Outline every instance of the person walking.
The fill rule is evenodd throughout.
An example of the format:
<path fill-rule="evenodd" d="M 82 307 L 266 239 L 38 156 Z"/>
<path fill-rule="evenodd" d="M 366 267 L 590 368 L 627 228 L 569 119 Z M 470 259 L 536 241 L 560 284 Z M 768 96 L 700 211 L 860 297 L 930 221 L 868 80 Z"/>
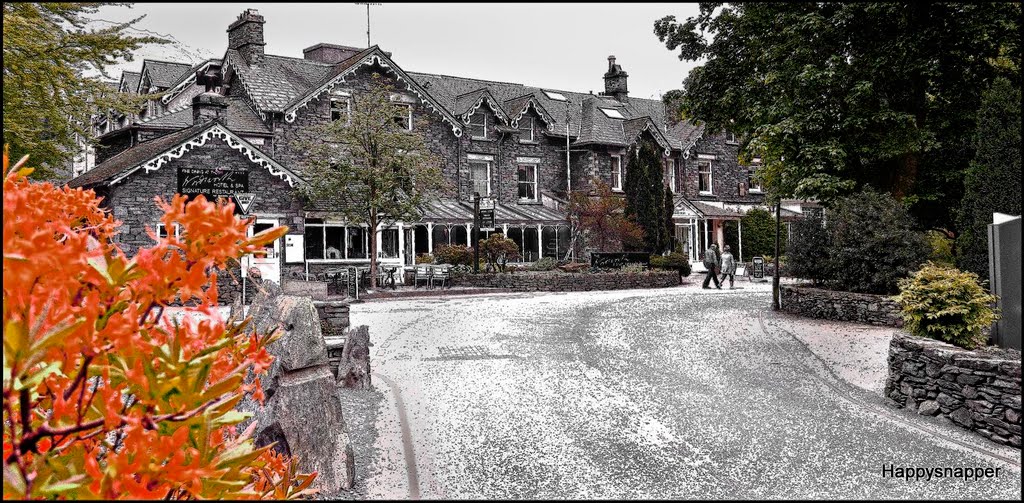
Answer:
<path fill-rule="evenodd" d="M 736 269 L 736 263 L 734 257 L 731 253 L 731 249 L 729 245 L 725 245 L 721 259 L 721 272 L 722 276 L 720 281 L 722 285 L 728 276 L 730 284 L 730 289 L 734 289 L 734 280 Z"/>
<path fill-rule="evenodd" d="M 705 252 L 704 261 L 704 265 L 706 269 L 706 276 L 703 283 L 703 289 L 708 289 L 710 281 L 714 281 L 716 288 L 721 289 L 721 286 L 717 276 L 717 272 L 720 265 L 720 259 L 717 250 L 717 245 L 713 243 L 709 246 Z"/>

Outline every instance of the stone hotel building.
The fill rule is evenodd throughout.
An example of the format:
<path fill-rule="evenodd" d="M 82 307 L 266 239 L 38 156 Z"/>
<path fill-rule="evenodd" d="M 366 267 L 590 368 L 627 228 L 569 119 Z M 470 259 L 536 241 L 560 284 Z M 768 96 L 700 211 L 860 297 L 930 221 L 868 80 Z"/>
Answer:
<path fill-rule="evenodd" d="M 695 263 L 709 240 L 723 241 L 722 222 L 740 219 L 746 210 L 763 204 L 763 195 L 750 178 L 757 166 L 740 166 L 737 160 L 738 143 L 732 135 L 668 117 L 662 101 L 629 97 L 627 72 L 609 55 L 602 93 L 596 94 L 402 70 L 392 55 L 377 46 L 361 48 L 322 43 L 305 49 L 301 57 L 265 54 L 264 19 L 258 12 L 249 8 L 227 27 L 227 45 L 222 58 L 192 64 L 145 60 L 139 73 L 124 72 L 118 87 L 123 92 L 164 94 L 131 116 L 108 116 L 95 124 L 100 140 L 93 165 L 70 181 L 70 186 L 93 188 L 123 225 L 120 240 L 128 253 L 150 242 L 145 227 L 157 228 L 160 213 L 153 203 L 154 196 L 170 197 L 184 186 L 212 177 L 228 182 L 237 194 L 251 194 L 247 213 L 255 218 L 254 231 L 274 225 L 289 225 L 289 234 L 273 246 L 268 258 L 257 261 L 264 277 L 276 279 L 366 262 L 372 232 L 340 219 L 325 202 L 304 203 L 297 190 L 304 182 L 304 155 L 292 142 L 306 125 L 346 118 L 351 97 L 367 88 L 375 72 L 395 87 L 392 99 L 406 110 L 397 120 L 405 128 L 423 135 L 429 148 L 443 161 L 443 174 L 451 185 L 430 204 L 420 220 L 397 223 L 377 234 L 380 263 L 411 266 L 416 256 L 448 244 L 468 244 L 472 229 L 472 196 L 475 191 L 495 201 L 496 225 L 520 246 L 524 261 L 564 256 L 570 243 L 564 208 L 567 191 L 591 191 L 593 178 L 605 181 L 620 193 L 629 164 L 627 149 L 644 137 L 656 142 L 662 150 L 666 183 L 675 195 L 676 238 Z M 784 221 L 798 217 L 804 208 L 795 201 L 782 209 Z"/>

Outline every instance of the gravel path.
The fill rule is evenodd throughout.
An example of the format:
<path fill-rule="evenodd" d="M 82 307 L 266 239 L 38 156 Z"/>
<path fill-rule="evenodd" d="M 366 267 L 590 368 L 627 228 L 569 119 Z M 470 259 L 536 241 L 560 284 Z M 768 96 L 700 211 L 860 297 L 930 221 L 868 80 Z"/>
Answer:
<path fill-rule="evenodd" d="M 1001 448 L 938 420 L 890 409 L 879 394 L 889 333 L 882 329 L 798 319 L 770 312 L 770 284 L 739 283 L 743 290 L 700 290 L 699 284 L 669 289 L 607 292 L 511 294 L 466 298 L 377 301 L 352 305 L 352 323 L 370 325 L 373 371 L 394 381 L 404 401 L 420 496 L 434 498 L 1020 498 L 1020 450 Z M 406 498 L 409 494 L 396 408 L 390 389 L 377 378 L 374 385 L 382 395 L 374 425 L 373 453 L 356 493 L 372 498 Z M 969 481 L 951 479 L 907 480 L 881 476 L 884 465 L 919 467 L 990 467 L 1002 470 L 999 477 Z"/>

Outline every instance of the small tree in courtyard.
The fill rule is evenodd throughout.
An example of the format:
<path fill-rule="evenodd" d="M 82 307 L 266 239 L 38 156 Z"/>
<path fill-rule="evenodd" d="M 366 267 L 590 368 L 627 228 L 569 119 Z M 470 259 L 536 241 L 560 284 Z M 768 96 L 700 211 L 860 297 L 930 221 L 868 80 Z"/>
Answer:
<path fill-rule="evenodd" d="M 508 260 L 514 260 L 520 256 L 518 245 L 512 240 L 507 238 L 501 233 L 493 233 L 485 240 L 479 240 L 478 245 L 486 261 L 488 268 L 494 271 L 499 271 L 504 272 Z"/>
<path fill-rule="evenodd" d="M 768 256 L 774 256 L 776 228 L 775 219 L 773 215 L 763 208 L 751 208 L 744 216 L 741 221 L 742 229 L 742 247 L 745 257 Z M 782 231 L 780 249 L 785 250 L 786 233 Z"/>
<path fill-rule="evenodd" d="M 643 229 L 624 214 L 625 199 L 613 193 L 609 185 L 599 180 L 591 180 L 597 194 L 591 196 L 582 191 L 576 191 L 571 194 L 567 208 L 567 212 L 571 230 L 577 243 L 583 243 L 597 251 L 606 252 L 622 251 L 623 247 L 637 248 L 643 238 Z"/>
<path fill-rule="evenodd" d="M 869 191 L 836 200 L 830 209 L 827 220 L 828 239 L 830 251 L 831 274 L 840 289 L 856 292 L 880 294 L 895 293 L 898 280 L 919 269 L 928 257 L 928 248 L 923 233 L 915 230 L 914 221 L 905 207 L 891 196 Z"/>
<path fill-rule="evenodd" d="M 820 285 L 831 278 L 829 259 L 830 251 L 828 240 L 828 235 L 819 213 L 792 223 L 792 235 L 786 246 L 787 265 L 789 274 L 796 277 L 810 279 L 816 285 Z"/>
<path fill-rule="evenodd" d="M 247 333 L 246 322 L 236 326 L 223 320 L 217 309 L 217 272 L 285 234 L 287 227 L 277 227 L 246 238 L 247 222 L 234 217 L 232 203 L 209 203 L 201 196 L 186 205 L 186 197 L 177 194 L 169 203 L 156 200 L 165 213 L 160 221 L 169 231 L 176 222 L 184 232 L 178 238 L 172 231 L 129 259 L 116 244 L 118 224 L 91 191 L 30 182 L 20 162 L 11 169 L 5 151 L 3 203 L 3 417 L 4 499 L 194 499 L 289 498 L 302 495 L 313 478 L 295 473 L 297 460 L 275 453 L 270 446 L 254 448 L 251 428 L 239 433 L 234 427 L 250 415 L 234 409 L 247 393 L 262 403 L 263 393 L 259 378 L 273 362 L 265 347 L 276 335 Z M 163 309 L 178 302 L 187 315 L 179 322 L 172 322 Z"/>
<path fill-rule="evenodd" d="M 301 133 L 303 139 L 296 142 L 298 148 L 306 151 L 308 165 L 306 172 L 308 184 L 303 190 L 310 200 L 344 216 L 349 222 L 365 224 L 372 231 L 369 241 L 371 286 L 376 287 L 377 269 L 377 235 L 381 229 L 402 220 L 420 219 L 422 204 L 444 185 L 439 160 L 427 149 L 421 133 L 407 131 L 404 125 L 396 123 L 396 117 L 404 117 L 407 112 L 391 101 L 392 86 L 386 85 L 378 74 L 374 74 L 370 89 L 352 96 L 350 117 L 310 126 Z"/>

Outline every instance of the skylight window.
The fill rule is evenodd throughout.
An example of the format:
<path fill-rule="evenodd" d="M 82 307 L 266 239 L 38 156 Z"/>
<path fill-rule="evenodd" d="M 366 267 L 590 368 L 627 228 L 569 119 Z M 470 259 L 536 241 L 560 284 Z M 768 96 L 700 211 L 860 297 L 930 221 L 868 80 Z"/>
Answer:
<path fill-rule="evenodd" d="M 601 111 L 608 117 L 616 119 L 626 119 L 618 110 L 611 108 L 600 108 Z"/>
<path fill-rule="evenodd" d="M 566 97 L 562 94 L 557 92 L 549 91 L 544 90 L 543 93 L 550 99 L 558 101 L 568 101 Z"/>

